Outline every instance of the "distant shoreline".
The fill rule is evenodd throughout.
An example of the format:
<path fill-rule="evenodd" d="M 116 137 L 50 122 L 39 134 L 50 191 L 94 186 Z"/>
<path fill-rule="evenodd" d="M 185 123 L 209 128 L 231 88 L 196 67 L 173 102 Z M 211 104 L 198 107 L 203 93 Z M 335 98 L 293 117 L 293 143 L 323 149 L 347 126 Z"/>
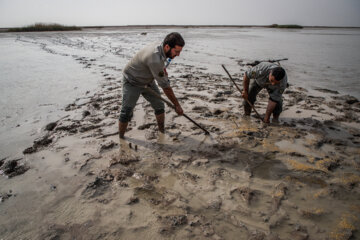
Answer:
<path fill-rule="evenodd" d="M 149 29 L 164 28 L 162 29 L 169 28 L 271 28 L 271 25 L 123 25 L 119 26 L 78 26 L 79 28 L 84 29 Z M 316 28 L 319 29 L 360 29 L 360 27 L 352 27 L 348 26 L 343 27 L 339 26 L 300 26 L 304 29 Z M 0 32 L 7 32 L 11 29 L 15 29 L 13 28 L 0 28 Z M 297 29 L 295 28 L 276 28 L 279 29 Z"/>

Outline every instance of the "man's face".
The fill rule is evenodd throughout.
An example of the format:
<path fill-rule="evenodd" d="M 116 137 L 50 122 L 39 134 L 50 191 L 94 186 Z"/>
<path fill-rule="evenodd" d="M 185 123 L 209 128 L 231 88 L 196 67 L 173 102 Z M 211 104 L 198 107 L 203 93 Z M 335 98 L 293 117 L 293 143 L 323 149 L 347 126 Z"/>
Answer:
<path fill-rule="evenodd" d="M 271 84 L 271 85 L 275 85 L 280 83 L 280 81 L 276 80 L 274 76 L 273 76 L 271 72 L 269 75 L 269 80 Z"/>
<path fill-rule="evenodd" d="M 176 44 L 174 48 L 172 48 L 168 45 L 165 45 L 164 50 L 165 50 L 165 54 L 167 58 L 173 59 L 177 56 L 180 56 L 181 50 L 182 52 L 182 47 L 177 45 Z"/>

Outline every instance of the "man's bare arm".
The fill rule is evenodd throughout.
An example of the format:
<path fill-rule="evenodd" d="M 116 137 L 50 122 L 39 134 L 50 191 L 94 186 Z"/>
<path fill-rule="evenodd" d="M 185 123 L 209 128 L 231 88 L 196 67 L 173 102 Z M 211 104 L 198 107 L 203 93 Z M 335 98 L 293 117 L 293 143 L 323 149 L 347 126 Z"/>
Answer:
<path fill-rule="evenodd" d="M 163 88 L 163 90 L 168 99 L 173 103 L 175 107 L 175 111 L 180 115 L 183 115 L 183 110 L 180 105 L 171 87 L 166 87 L 168 88 Z"/>
<path fill-rule="evenodd" d="M 270 117 L 274 110 L 277 104 L 277 103 L 269 99 L 268 104 L 265 115 L 264 120 L 265 123 L 269 123 L 270 121 Z"/>
<path fill-rule="evenodd" d="M 248 95 L 249 85 L 250 79 L 246 76 L 248 75 L 244 74 L 243 81 L 243 91 L 242 95 L 244 99 L 248 99 Z"/>

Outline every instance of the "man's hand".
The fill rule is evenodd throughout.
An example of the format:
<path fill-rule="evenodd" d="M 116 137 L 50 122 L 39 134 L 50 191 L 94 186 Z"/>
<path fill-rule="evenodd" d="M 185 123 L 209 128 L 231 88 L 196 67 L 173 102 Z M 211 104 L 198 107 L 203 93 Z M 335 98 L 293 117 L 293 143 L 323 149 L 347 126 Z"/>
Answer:
<path fill-rule="evenodd" d="M 277 104 L 277 102 L 275 102 L 269 99 L 267 108 L 264 119 L 264 123 L 270 123 L 270 117 Z"/>
<path fill-rule="evenodd" d="M 169 88 L 163 88 L 163 90 L 165 94 L 172 103 L 173 104 L 178 115 L 183 115 L 183 110 L 180 105 L 176 97 L 175 96 L 173 91 L 171 87 L 167 87 Z"/>
<path fill-rule="evenodd" d="M 243 91 L 242 93 L 242 97 L 246 100 L 248 99 L 248 92 L 247 91 Z"/>
<path fill-rule="evenodd" d="M 175 110 L 178 115 L 183 115 L 183 110 L 181 106 L 179 105 L 175 105 Z"/>

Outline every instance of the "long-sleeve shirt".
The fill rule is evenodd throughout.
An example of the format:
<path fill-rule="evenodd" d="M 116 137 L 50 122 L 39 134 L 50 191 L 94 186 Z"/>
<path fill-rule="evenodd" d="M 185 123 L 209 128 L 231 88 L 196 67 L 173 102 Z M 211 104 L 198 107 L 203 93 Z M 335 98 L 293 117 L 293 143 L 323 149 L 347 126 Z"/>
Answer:
<path fill-rule="evenodd" d="M 246 76 L 250 79 L 254 79 L 259 86 L 263 88 L 266 88 L 269 94 L 271 99 L 276 102 L 281 102 L 282 100 L 282 95 L 287 86 L 287 77 L 286 72 L 284 77 L 280 81 L 280 83 L 272 86 L 269 80 L 269 75 L 272 69 L 273 69 L 279 66 L 278 65 L 273 63 L 263 62 L 249 69 L 249 70 L 245 72 Z"/>
<path fill-rule="evenodd" d="M 165 68 L 166 56 L 163 49 L 163 45 L 158 43 L 154 43 L 147 46 L 138 52 L 129 62 L 125 67 L 123 71 L 123 75 L 127 81 L 136 86 L 144 87 L 152 84 L 155 78 L 160 87 L 165 88 L 170 87 L 170 85 L 167 74 Z"/>

